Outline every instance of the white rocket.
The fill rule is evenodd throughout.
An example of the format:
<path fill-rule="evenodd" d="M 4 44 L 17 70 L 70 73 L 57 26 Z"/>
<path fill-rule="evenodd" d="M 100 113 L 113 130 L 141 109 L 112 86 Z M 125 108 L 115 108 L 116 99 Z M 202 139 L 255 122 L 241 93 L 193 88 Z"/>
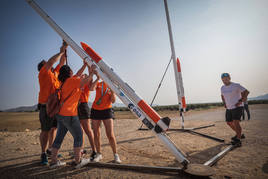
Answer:
<path fill-rule="evenodd" d="M 186 102 L 184 94 L 183 80 L 182 79 L 181 67 L 180 63 L 179 58 L 176 57 L 172 32 L 172 29 L 170 21 L 169 12 L 168 7 L 167 0 L 164 0 L 165 9 L 167 22 L 169 34 L 171 50 L 172 55 L 171 56 L 171 57 L 173 61 L 173 65 L 175 76 L 176 85 L 178 102 L 179 106 L 182 128 L 184 128 L 184 119 L 183 112 L 187 111 L 186 110 Z"/>

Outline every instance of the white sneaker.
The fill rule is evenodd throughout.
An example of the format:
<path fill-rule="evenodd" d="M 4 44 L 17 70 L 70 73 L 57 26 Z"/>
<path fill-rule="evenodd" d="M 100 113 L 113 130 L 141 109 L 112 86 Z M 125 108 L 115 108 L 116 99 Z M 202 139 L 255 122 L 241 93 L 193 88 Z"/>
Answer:
<path fill-rule="evenodd" d="M 97 153 L 96 156 L 93 161 L 96 162 L 100 162 L 98 161 L 102 160 L 102 158 L 103 158 L 101 153 Z"/>
<path fill-rule="evenodd" d="M 119 164 L 123 161 L 121 161 L 118 154 L 114 154 L 114 159 L 115 163 Z"/>
<path fill-rule="evenodd" d="M 82 158 L 81 159 L 80 163 L 75 166 L 76 170 L 77 169 L 81 168 L 86 165 L 90 162 L 90 159 Z"/>
<path fill-rule="evenodd" d="M 61 162 L 59 159 L 56 163 L 52 164 L 50 164 L 50 167 L 51 169 L 56 168 L 61 166 L 65 166 L 66 164 L 66 162 Z"/>

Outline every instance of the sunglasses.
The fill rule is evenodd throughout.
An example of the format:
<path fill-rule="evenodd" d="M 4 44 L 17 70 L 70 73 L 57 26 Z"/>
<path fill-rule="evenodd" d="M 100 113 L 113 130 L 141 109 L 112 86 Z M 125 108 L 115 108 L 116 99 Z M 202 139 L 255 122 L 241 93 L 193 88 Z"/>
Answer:
<path fill-rule="evenodd" d="M 221 76 L 221 78 L 228 77 L 229 77 L 231 76 L 227 73 L 223 73 Z"/>

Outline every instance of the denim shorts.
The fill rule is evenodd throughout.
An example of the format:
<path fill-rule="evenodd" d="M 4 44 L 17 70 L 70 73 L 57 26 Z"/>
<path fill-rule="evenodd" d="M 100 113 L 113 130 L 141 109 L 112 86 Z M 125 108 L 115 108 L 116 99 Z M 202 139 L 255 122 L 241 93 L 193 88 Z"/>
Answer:
<path fill-rule="evenodd" d="M 54 148 L 60 149 L 58 148 L 60 148 L 64 138 L 69 130 L 74 139 L 74 147 L 82 147 L 83 140 L 83 133 L 81 128 L 80 123 L 78 116 L 66 116 L 56 115 L 56 118 L 58 122 L 58 126 L 56 137 L 52 146 Z"/>

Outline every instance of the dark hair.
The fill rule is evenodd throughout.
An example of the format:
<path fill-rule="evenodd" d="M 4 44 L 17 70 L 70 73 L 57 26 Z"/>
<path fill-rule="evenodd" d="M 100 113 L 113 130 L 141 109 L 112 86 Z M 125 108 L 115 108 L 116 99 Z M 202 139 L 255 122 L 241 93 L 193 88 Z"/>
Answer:
<path fill-rule="evenodd" d="M 43 61 L 39 62 L 38 67 L 37 65 L 38 70 L 39 72 L 44 65 L 45 63 L 45 60 L 41 60 Z"/>
<path fill-rule="evenodd" d="M 71 77 L 72 70 L 71 69 L 68 65 L 63 65 L 60 69 L 58 77 L 59 81 L 63 82 L 61 83 L 65 82 L 65 80 L 69 78 L 70 77 Z"/>

